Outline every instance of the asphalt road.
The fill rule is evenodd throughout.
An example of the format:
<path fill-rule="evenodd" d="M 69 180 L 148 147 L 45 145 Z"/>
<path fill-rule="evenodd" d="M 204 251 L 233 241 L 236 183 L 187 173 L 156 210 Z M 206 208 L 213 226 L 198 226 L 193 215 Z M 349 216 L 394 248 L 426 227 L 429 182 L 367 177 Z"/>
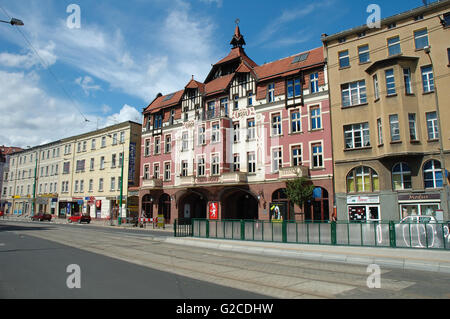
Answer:
<path fill-rule="evenodd" d="M 35 226 L 7 225 L 1 224 L 0 229 L 0 299 L 7 299 L 23 298 L 30 299 L 72 299 L 76 298 L 93 299 L 132 299 L 136 298 L 145 299 L 207 299 L 212 297 L 224 299 L 233 298 L 267 298 L 257 294 L 217 285 L 145 267 L 38 238 L 29 236 L 27 232 L 39 232 L 49 228 L 49 225 Z M 80 288 L 69 288 L 67 284 L 68 278 L 70 287 L 77 284 L 74 270 L 67 271 L 67 266 L 77 264 L 80 268 Z M 109 230 L 114 233 L 118 232 Z"/>
<path fill-rule="evenodd" d="M 295 298 L 360 299 L 364 298 L 391 299 L 450 299 L 450 274 L 422 271 L 381 268 L 380 273 L 380 287 L 368 287 L 369 274 L 366 265 L 355 265 L 290 258 L 278 256 L 251 255 L 235 251 L 224 251 L 172 244 L 165 241 L 167 233 L 129 230 L 123 231 L 106 227 L 95 228 L 88 225 L 61 225 L 45 223 L 13 223 L 0 221 L 0 298 L 13 297 L 33 298 L 50 295 L 54 298 L 147 298 L 238 299 L 270 297 L 290 299 Z M 65 282 L 70 274 L 65 270 L 69 264 L 78 264 L 81 270 L 81 289 L 68 289 Z"/>

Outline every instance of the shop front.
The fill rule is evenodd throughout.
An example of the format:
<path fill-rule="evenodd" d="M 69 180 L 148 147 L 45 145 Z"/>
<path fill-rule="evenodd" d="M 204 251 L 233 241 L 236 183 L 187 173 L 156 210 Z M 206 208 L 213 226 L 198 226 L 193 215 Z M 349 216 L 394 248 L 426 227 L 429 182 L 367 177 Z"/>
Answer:
<path fill-rule="evenodd" d="M 411 215 L 422 215 L 431 216 L 435 217 L 438 221 L 443 221 L 443 214 L 441 210 L 441 197 L 439 193 L 426 193 L 418 194 L 411 193 L 407 194 L 399 194 L 398 199 L 400 215 L 400 219 L 404 218 Z"/>
<path fill-rule="evenodd" d="M 351 196 L 347 196 L 347 200 L 348 218 L 350 222 L 356 222 L 379 221 L 381 220 L 380 203 L 380 199 L 378 195 L 353 195 Z"/>

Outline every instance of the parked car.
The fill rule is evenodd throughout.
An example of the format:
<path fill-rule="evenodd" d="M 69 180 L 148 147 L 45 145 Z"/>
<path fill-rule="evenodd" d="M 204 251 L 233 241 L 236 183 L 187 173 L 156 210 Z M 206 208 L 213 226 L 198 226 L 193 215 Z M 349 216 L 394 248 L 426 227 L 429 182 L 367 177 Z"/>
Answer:
<path fill-rule="evenodd" d="M 31 217 L 31 220 L 34 221 L 51 221 L 52 217 L 52 215 L 51 214 L 39 213 Z"/>
<path fill-rule="evenodd" d="M 75 216 L 70 216 L 68 219 L 68 223 L 85 223 L 89 224 L 91 221 L 91 217 L 88 215 L 73 215 Z"/>

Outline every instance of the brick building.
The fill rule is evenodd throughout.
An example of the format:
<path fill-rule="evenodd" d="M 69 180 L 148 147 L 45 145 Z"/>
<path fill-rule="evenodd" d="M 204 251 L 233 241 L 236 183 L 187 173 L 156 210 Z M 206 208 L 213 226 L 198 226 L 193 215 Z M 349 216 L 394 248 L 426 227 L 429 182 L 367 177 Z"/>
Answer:
<path fill-rule="evenodd" d="M 140 215 L 144 217 L 154 217 L 159 214 L 164 215 L 166 221 L 171 223 L 177 218 L 261 219 L 266 220 L 273 218 L 274 206 L 280 209 L 284 219 L 295 220 L 330 220 L 333 209 L 333 174 L 328 86 L 323 48 L 318 48 L 258 66 L 244 51 L 245 41 L 237 25 L 231 42 L 232 48 L 227 56 L 213 65 L 209 74 L 202 83 L 192 78 L 181 91 L 166 95 L 159 94 L 144 111 L 141 157 L 141 178 L 139 194 Z M 289 202 L 285 193 L 286 181 L 298 175 L 310 178 L 316 187 L 313 200 L 300 209 Z"/>

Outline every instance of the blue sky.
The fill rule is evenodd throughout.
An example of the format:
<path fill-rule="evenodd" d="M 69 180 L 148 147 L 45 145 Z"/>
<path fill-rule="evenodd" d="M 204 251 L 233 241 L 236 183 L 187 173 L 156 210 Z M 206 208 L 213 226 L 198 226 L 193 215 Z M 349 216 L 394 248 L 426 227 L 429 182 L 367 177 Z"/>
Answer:
<path fill-rule="evenodd" d="M 24 20 L 25 26 L 16 28 L 1 22 L 0 27 L 0 145 L 21 146 L 34 146 L 128 120 L 141 122 L 141 112 L 159 92 L 166 94 L 182 89 L 192 76 L 203 82 L 212 65 L 228 54 L 236 18 L 240 18 L 240 27 L 247 43 L 246 52 L 258 65 L 321 46 L 321 33 L 331 34 L 365 24 L 368 16 L 366 9 L 369 4 L 376 3 L 381 7 L 382 18 L 390 16 L 422 5 L 422 0 L 333 0 L 297 1 L 285 0 L 272 1 L 244 0 L 70 0 L 0 0 L 0 19 L 8 21 L 10 16 Z M 81 25 L 79 29 L 68 27 L 67 20 L 71 13 L 66 11 L 71 3 L 80 7 Z"/>

